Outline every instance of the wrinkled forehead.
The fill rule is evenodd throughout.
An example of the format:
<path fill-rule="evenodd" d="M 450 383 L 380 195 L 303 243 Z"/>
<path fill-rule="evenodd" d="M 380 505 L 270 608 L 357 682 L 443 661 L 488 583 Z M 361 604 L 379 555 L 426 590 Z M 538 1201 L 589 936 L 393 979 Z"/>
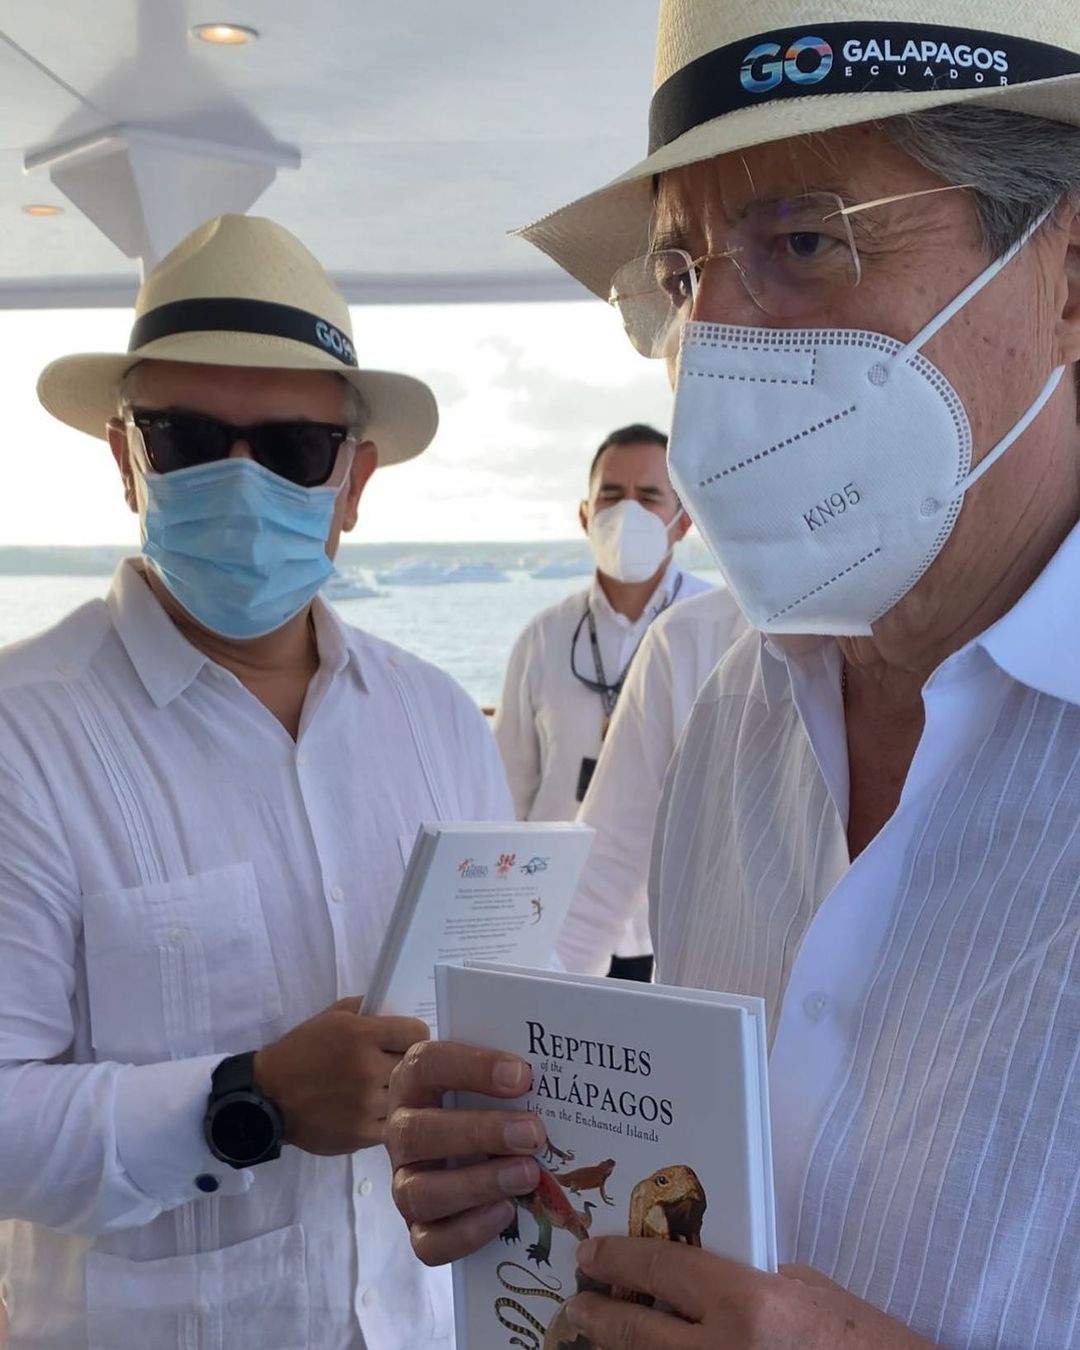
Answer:
<path fill-rule="evenodd" d="M 942 181 L 899 148 L 881 123 L 869 123 L 813 135 L 788 138 L 738 151 L 667 172 L 657 182 L 653 220 L 653 239 L 669 244 L 681 239 L 703 245 L 758 204 L 777 202 L 813 193 L 831 193 L 848 205 L 942 185 Z"/>

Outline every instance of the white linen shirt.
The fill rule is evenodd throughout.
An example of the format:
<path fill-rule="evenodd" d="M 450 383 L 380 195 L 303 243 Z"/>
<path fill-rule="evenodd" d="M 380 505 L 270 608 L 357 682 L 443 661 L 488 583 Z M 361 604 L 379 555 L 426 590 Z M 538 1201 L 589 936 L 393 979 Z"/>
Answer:
<path fill-rule="evenodd" d="M 597 679 L 587 624 L 581 623 L 587 605 L 592 609 L 607 682 L 614 684 L 623 673 L 652 621 L 667 607 L 708 589 L 709 584 L 671 564 L 636 623 L 614 610 L 595 576 L 589 589 L 574 594 L 536 615 L 521 633 L 510 655 L 501 701 L 494 721 L 494 732 L 504 763 L 518 818 L 542 821 L 573 821 L 578 809 L 577 791 L 583 758 L 598 759 L 601 750 L 604 713 L 601 696 L 572 674 L 571 647 L 580 624 L 573 660 L 578 671 L 589 680 Z"/>
<path fill-rule="evenodd" d="M 660 977 L 664 982 L 766 996 L 772 1033 L 770 1071 L 781 1260 L 809 1264 L 948 1350 L 1065 1350 L 1080 1346 L 1080 828 L 1080 526 L 1022 600 L 990 630 L 945 661 L 924 687 L 925 727 L 894 816 L 853 863 L 847 849 L 848 776 L 838 649 L 833 641 L 809 639 L 786 653 L 750 633 L 724 659 L 694 710 L 666 786 L 654 852 L 651 892 Z"/>
<path fill-rule="evenodd" d="M 108 599 L 84 606 L 50 631 L 0 655 L 0 1217 L 0 1279 L 6 1287 L 14 1350 L 403 1350 L 452 1344 L 447 1277 L 416 1262 L 390 1196 L 390 1167 L 382 1147 L 326 1159 L 287 1146 L 279 1160 L 236 1172 L 214 1159 L 200 1132 L 213 1068 L 226 1055 L 260 1047 L 347 995 L 364 993 L 403 872 L 403 853 L 423 820 L 510 818 L 510 804 L 496 750 L 478 710 L 447 676 L 404 652 L 343 625 L 321 600 L 314 607 L 320 667 L 308 690 L 297 741 L 237 679 L 185 641 L 131 561 L 120 566 Z M 208 1174 L 221 1188 L 208 1195 L 195 1182 Z"/>
<path fill-rule="evenodd" d="M 612 952 L 651 953 L 647 887 L 652 837 L 666 772 L 700 689 L 729 647 L 749 626 L 728 590 L 714 588 L 668 610 L 653 622 L 634 660 L 606 738 L 593 779 L 577 817 L 595 830 L 594 842 L 559 939 L 558 954 L 566 969 L 591 974 L 606 974 Z"/>

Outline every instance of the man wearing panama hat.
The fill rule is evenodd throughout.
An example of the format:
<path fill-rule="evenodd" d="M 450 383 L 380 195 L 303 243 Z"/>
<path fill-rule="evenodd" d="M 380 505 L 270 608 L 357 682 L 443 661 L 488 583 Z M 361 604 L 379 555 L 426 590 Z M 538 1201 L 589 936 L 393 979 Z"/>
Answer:
<path fill-rule="evenodd" d="M 429 389 L 406 375 L 358 369 L 347 308 L 315 259 L 286 231 L 266 220 L 224 216 L 194 231 L 145 281 L 128 353 L 66 357 L 46 369 L 38 386 L 43 405 L 66 423 L 108 441 L 142 530 L 143 555 L 120 566 L 109 596 L 0 657 L 0 1215 L 0 1285 L 10 1313 L 10 1350 L 193 1346 L 397 1350 L 452 1343 L 447 1279 L 416 1262 L 392 1205 L 383 1136 L 389 1070 L 426 1027 L 409 1019 L 356 1015 L 402 875 L 402 849 L 424 819 L 510 819 L 512 810 L 494 744 L 479 712 L 446 676 L 409 655 L 344 625 L 316 595 L 374 469 L 421 453 L 437 427 Z"/>
<path fill-rule="evenodd" d="M 752 626 L 706 684 L 669 773 L 654 846 L 652 924 L 661 981 L 764 996 L 768 1004 L 780 1274 L 751 1271 L 694 1248 L 615 1238 L 584 1244 L 579 1261 L 590 1280 L 645 1291 L 674 1312 L 587 1294 L 566 1305 L 586 1344 L 642 1350 L 964 1347 L 1053 1350 L 1080 1345 L 1076 1141 L 1080 1134 L 1080 621 L 1080 438 L 1076 370 L 1080 355 L 1080 14 L 1074 1 L 955 0 L 947 7 L 916 0 L 664 0 L 647 157 L 620 180 L 529 227 L 524 234 L 618 309 L 635 347 L 668 362 L 677 392 L 668 461 L 674 482 Z M 387 1135 L 400 1205 L 421 1256 L 436 1263 L 475 1248 L 501 1229 L 511 1182 L 504 1115 L 446 1117 L 432 1091 L 462 1085 L 513 1099 L 527 1083 L 527 1066 L 447 1044 L 414 1048 L 395 1073 Z M 453 1172 L 431 1166 L 444 1157 L 493 1158 Z M 532 1162 L 516 1159 L 522 1191 L 536 1183 Z"/>

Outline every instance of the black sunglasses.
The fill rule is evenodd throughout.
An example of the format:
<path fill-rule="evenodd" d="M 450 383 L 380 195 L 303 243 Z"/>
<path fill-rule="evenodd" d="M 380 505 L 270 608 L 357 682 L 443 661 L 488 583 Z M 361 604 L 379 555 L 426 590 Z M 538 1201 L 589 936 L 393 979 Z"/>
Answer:
<path fill-rule="evenodd" d="M 348 428 L 339 425 L 305 421 L 270 421 L 241 427 L 206 415 L 173 411 L 132 410 L 132 421 L 141 433 L 151 468 L 160 475 L 225 459 L 237 441 L 244 440 L 258 464 L 301 487 L 315 487 L 325 484 L 333 472 L 339 449 L 349 435 Z"/>

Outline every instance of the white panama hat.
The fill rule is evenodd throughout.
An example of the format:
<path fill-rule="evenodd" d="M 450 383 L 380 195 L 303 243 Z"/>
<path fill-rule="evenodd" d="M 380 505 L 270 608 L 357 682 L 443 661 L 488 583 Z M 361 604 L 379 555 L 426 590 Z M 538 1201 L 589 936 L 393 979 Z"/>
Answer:
<path fill-rule="evenodd" d="M 156 360 L 258 368 L 328 371 L 339 375 L 359 391 L 370 413 L 363 435 L 377 444 L 379 465 L 404 461 L 421 453 L 433 438 L 439 421 L 435 398 L 426 383 L 404 374 L 358 369 L 347 305 L 317 260 L 291 233 L 267 219 L 224 214 L 200 226 L 181 241 L 148 276 L 138 294 L 128 352 L 120 354 L 81 354 L 62 357 L 44 368 L 36 388 L 42 405 L 63 423 L 104 439 L 107 420 L 116 415 L 120 384 L 126 372 L 141 361 Z"/>
<path fill-rule="evenodd" d="M 1013 111 L 1080 126 L 1080 0 L 899 0 L 661 0 L 648 156 L 611 183 L 517 232 L 605 300 L 618 266 L 648 250 L 655 174 L 760 144 L 964 102 Z"/>

